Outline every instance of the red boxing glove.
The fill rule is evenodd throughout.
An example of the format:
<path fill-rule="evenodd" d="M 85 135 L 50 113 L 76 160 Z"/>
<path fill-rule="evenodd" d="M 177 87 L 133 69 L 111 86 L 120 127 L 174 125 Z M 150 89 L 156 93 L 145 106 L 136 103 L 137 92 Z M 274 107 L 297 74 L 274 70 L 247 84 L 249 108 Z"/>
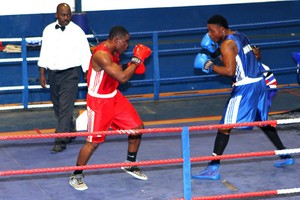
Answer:
<path fill-rule="evenodd" d="M 132 57 L 131 62 L 137 65 L 136 74 L 143 74 L 145 71 L 144 60 L 150 56 L 152 52 L 150 48 L 141 44 L 137 44 L 134 49 L 133 52 L 133 59 Z M 140 68 L 142 69 L 139 69 Z"/>
<path fill-rule="evenodd" d="M 145 73 L 146 69 L 145 65 L 144 64 L 143 62 L 142 64 L 141 64 L 136 68 L 135 73 L 136 74 L 141 75 Z"/>
<path fill-rule="evenodd" d="M 145 73 L 146 69 L 146 68 L 143 62 L 142 64 L 138 65 L 138 66 L 135 71 L 135 74 L 141 75 Z M 132 63 L 133 62 L 129 62 L 127 65 L 128 68 Z"/>

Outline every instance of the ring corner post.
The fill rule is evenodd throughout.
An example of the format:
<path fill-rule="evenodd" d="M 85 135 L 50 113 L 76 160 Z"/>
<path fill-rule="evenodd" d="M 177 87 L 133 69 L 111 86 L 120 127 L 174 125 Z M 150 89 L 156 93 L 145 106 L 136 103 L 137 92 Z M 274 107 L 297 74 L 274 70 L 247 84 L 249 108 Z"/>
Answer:
<path fill-rule="evenodd" d="M 24 88 L 22 92 L 22 100 L 23 106 L 26 110 L 28 107 L 28 92 L 29 94 L 28 73 L 27 56 L 27 52 L 26 39 L 24 38 L 23 37 L 21 43 L 21 47 L 22 65 L 22 84 Z"/>
<path fill-rule="evenodd" d="M 189 133 L 189 128 L 187 127 L 183 127 L 181 135 L 182 141 L 182 148 L 183 166 L 183 179 L 184 195 L 184 199 L 187 200 L 191 200 L 191 169 L 190 152 Z"/>

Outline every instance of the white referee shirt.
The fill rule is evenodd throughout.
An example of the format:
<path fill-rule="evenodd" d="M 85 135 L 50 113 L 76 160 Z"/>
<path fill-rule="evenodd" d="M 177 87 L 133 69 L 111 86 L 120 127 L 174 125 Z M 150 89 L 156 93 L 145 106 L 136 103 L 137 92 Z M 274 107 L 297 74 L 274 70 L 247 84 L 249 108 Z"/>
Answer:
<path fill-rule="evenodd" d="M 57 21 L 46 26 L 43 32 L 42 43 L 39 60 L 38 61 L 37 66 L 52 70 L 63 70 L 77 66 L 81 66 L 83 71 L 86 72 L 88 69 L 91 56 L 91 53 L 88 41 L 84 32 L 80 27 L 71 21 L 66 27 L 64 31 L 55 28 L 55 25 L 59 23 Z"/>

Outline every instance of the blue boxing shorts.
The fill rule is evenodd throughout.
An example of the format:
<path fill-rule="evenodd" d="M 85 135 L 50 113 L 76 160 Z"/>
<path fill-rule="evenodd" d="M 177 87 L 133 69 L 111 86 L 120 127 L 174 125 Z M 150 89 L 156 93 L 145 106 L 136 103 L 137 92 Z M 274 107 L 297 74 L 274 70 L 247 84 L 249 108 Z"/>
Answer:
<path fill-rule="evenodd" d="M 234 86 L 232 90 L 230 99 L 227 102 L 220 124 L 228 124 L 241 123 L 259 121 L 263 121 L 267 120 L 268 116 L 268 105 L 267 88 L 264 80 L 262 79 L 256 82 L 238 86 Z M 246 129 L 252 129 L 252 126 L 248 127 L 239 127 Z"/>

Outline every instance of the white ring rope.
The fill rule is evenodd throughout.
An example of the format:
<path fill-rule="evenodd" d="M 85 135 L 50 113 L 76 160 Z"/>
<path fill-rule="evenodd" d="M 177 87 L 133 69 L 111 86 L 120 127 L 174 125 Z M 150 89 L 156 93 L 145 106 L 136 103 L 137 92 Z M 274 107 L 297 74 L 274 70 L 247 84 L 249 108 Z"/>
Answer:
<path fill-rule="evenodd" d="M 296 118 L 292 119 L 283 119 L 277 120 L 277 123 L 280 124 L 286 124 L 295 123 L 299 123 L 300 122 L 300 118 Z"/>
<path fill-rule="evenodd" d="M 15 62 L 21 62 L 24 60 L 21 58 L 3 58 L 5 59 L 0 59 L 0 63 L 4 63 Z M 28 61 L 38 61 L 39 57 L 29 57 L 25 59 Z"/>
<path fill-rule="evenodd" d="M 274 151 L 276 155 L 282 155 L 289 154 L 300 153 L 300 148 L 295 148 L 297 149 L 291 149 L 277 150 Z"/>
<path fill-rule="evenodd" d="M 27 108 L 29 109 L 44 108 L 49 108 L 53 107 L 53 104 L 34 104 L 32 105 L 28 105 Z M 26 108 L 24 106 L 20 105 L 18 106 L 10 106 L 0 107 L 0 111 L 15 110 L 22 109 Z M 86 105 L 86 104 L 85 100 L 84 102 L 75 102 L 75 106 L 82 106 Z"/>
<path fill-rule="evenodd" d="M 5 91 L 18 90 L 22 90 L 26 87 L 22 86 L 3 86 L 5 87 L 0 87 L 0 91 Z M 28 88 L 31 89 L 41 89 L 43 88 L 39 85 L 29 85 Z M 86 87 L 87 85 L 87 83 L 80 83 L 79 82 L 78 87 Z M 48 86 L 47 84 L 46 88 L 50 88 L 49 84 Z"/>
<path fill-rule="evenodd" d="M 283 189 L 277 190 L 277 193 L 280 194 L 284 194 L 299 193 L 300 192 L 300 188 L 292 188 L 290 189 Z"/>
<path fill-rule="evenodd" d="M 21 42 L 22 40 L 22 38 L 0 38 L 0 41 L 3 42 Z"/>

